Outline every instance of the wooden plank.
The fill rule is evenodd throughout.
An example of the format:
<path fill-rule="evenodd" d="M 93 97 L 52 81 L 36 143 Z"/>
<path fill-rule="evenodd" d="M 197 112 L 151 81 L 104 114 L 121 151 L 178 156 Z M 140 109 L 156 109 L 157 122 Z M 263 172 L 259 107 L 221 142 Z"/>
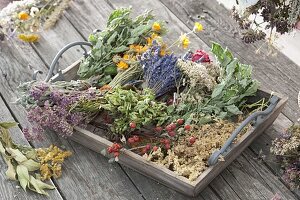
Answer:
<path fill-rule="evenodd" d="M 202 16 L 206 17 L 201 22 L 205 26 L 205 31 L 197 34 L 207 45 L 210 45 L 211 41 L 216 41 L 232 50 L 237 57 L 241 59 L 245 63 L 250 64 L 254 66 L 254 77 L 260 81 L 263 88 L 267 88 L 280 93 L 291 96 L 290 100 L 283 112 L 293 121 L 296 121 L 300 113 L 296 102 L 297 100 L 296 96 L 300 87 L 300 82 L 298 81 L 300 77 L 300 67 L 298 66 L 281 53 L 276 50 L 277 56 L 275 57 L 269 56 L 266 48 L 261 48 L 261 54 L 255 54 L 255 52 L 261 44 L 260 42 L 250 45 L 248 45 L 242 42 L 239 37 L 235 37 L 239 30 L 237 27 L 237 23 L 231 18 L 228 10 L 214 1 L 204 0 L 206 1 L 183 1 L 175 0 L 177 1 L 166 0 L 161 2 L 166 6 L 184 23 L 191 29 L 193 28 L 193 21 L 198 21 L 198 17 Z"/>
<path fill-rule="evenodd" d="M 47 146 L 53 143 L 59 145 L 63 145 L 68 149 L 73 150 L 73 156 L 64 163 L 63 178 L 55 180 L 56 185 L 58 186 L 63 196 L 69 199 L 74 198 L 82 199 L 92 197 L 96 199 L 110 199 L 114 198 L 141 199 L 141 195 L 130 181 L 122 169 L 118 166 L 112 166 L 108 165 L 107 160 L 95 153 L 90 151 L 78 144 L 64 140 L 65 139 L 54 137 L 56 135 L 49 133 L 44 136 L 44 142 L 32 142 L 36 146 Z M 0 90 L 5 101 L 10 102 L 16 97 L 16 87 L 22 82 L 30 80 L 31 76 L 31 71 L 27 68 L 27 63 L 40 67 L 39 69 L 43 71 L 47 69 L 37 55 L 28 44 L 14 43 L 9 46 L 5 43 L 4 44 L 0 51 L 2 56 L 0 58 L 0 69 L 1 73 L 0 78 Z M 22 127 L 30 126 L 27 120 L 25 111 L 21 106 L 13 104 L 8 104 L 9 107 Z M 77 192 L 69 192 L 74 190 L 75 187 Z M 39 78 L 43 78 L 45 74 L 44 74 Z"/>
<path fill-rule="evenodd" d="M 2 156 L 0 156 L 0 199 L 6 200 L 11 199 L 37 200 L 48 199 L 50 199 L 46 196 L 43 196 L 36 193 L 34 193 L 29 190 L 26 192 L 22 189 L 16 181 L 7 180 L 5 173 L 7 169 L 7 165 L 6 164 L 2 158 Z M 7 107 L 0 94 L 0 107 L 1 113 L 0 118 L 0 122 L 9 121 L 15 121 Z M 10 129 L 10 132 L 14 142 L 19 143 L 17 144 L 29 145 L 27 141 L 24 137 L 19 127 L 15 127 L 15 128 Z M 54 189 L 55 190 L 51 190 L 47 191 L 52 198 L 55 199 L 63 199 L 58 190 Z M 48 183 L 51 184 L 51 182 Z"/>
<path fill-rule="evenodd" d="M 112 10 L 112 8 L 107 4 L 105 0 L 73 0 L 70 5 L 70 7 L 65 14 L 66 17 L 70 22 L 82 36 L 84 38 L 87 40 L 89 35 L 94 31 L 92 30 L 98 29 L 103 30 L 106 26 L 107 19 Z"/>
<path fill-rule="evenodd" d="M 34 43 L 33 46 L 36 51 L 40 56 L 45 63 L 49 66 L 57 53 L 66 45 L 72 42 L 83 41 L 85 40 L 81 36 L 67 19 L 63 15 L 59 21 L 55 25 L 55 26 L 50 29 L 40 33 L 41 37 L 38 43 Z M 72 48 L 63 54 L 63 55 L 59 62 L 60 69 L 63 69 L 70 65 L 79 59 L 83 56 L 83 50 L 78 46 Z M 86 49 L 90 49 L 87 46 Z"/>

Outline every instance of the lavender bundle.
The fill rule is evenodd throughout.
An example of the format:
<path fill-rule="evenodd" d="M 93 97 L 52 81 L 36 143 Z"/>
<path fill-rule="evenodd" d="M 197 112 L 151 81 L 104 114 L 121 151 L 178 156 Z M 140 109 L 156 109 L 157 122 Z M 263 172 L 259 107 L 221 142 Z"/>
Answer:
<path fill-rule="evenodd" d="M 148 88 L 152 89 L 156 96 L 157 97 L 161 96 L 172 90 L 176 88 L 176 82 L 180 79 L 181 75 L 180 71 L 176 65 L 178 58 L 172 54 L 163 56 L 160 55 L 161 47 L 154 42 L 153 46 L 144 53 L 141 58 L 140 62 L 143 67 L 144 73 L 144 79 L 145 81 L 144 86 Z"/>
<path fill-rule="evenodd" d="M 90 85 L 84 81 L 74 81 L 70 82 L 57 82 L 53 83 L 35 82 L 25 83 L 19 87 L 19 92 L 22 96 L 16 101 L 26 108 L 28 120 L 32 123 L 33 127 L 30 132 L 25 128 L 24 135 L 29 139 L 35 138 L 46 129 L 50 129 L 64 136 L 70 136 L 73 131 L 73 127 L 78 125 L 85 124 L 85 119 L 94 114 L 95 113 L 83 112 L 72 112 L 71 109 L 80 101 L 84 99 L 93 99 L 97 98 L 96 91 L 89 87 Z"/>

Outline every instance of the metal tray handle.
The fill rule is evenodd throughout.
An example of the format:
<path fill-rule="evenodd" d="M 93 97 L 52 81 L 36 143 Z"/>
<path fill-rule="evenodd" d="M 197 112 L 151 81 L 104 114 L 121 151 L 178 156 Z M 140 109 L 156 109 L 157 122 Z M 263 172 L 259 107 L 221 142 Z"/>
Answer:
<path fill-rule="evenodd" d="M 87 46 L 92 47 L 92 44 L 88 42 L 83 41 L 79 41 L 77 42 L 69 43 L 58 52 L 55 56 L 51 64 L 47 75 L 44 81 L 47 82 L 49 81 L 54 74 L 53 73 L 55 69 L 59 62 L 58 62 L 59 60 L 66 51 L 75 46 L 79 46 L 83 49 L 84 53 L 83 54 L 85 58 L 88 54 L 87 50 L 82 46 Z M 32 78 L 34 80 L 36 80 L 38 74 L 42 74 L 43 72 L 39 70 L 35 70 L 33 73 Z M 61 70 L 58 70 L 58 73 L 61 80 L 63 80 L 63 75 Z"/>
<path fill-rule="evenodd" d="M 208 161 L 209 166 L 211 166 L 217 163 L 220 156 L 221 155 L 225 155 L 234 140 L 237 136 L 242 130 L 246 125 L 253 121 L 254 121 L 254 127 L 256 127 L 264 121 L 264 118 L 272 112 L 276 106 L 279 100 L 280 99 L 276 96 L 272 96 L 270 100 L 270 105 L 263 111 L 258 111 L 254 113 L 249 116 L 242 122 L 238 128 L 236 128 L 229 138 L 225 143 L 220 150 L 216 150 L 210 157 Z"/>

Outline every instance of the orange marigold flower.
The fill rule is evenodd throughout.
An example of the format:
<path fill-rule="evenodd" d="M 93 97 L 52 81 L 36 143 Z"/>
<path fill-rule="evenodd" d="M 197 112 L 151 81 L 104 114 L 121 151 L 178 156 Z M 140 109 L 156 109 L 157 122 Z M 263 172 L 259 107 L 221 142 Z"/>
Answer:
<path fill-rule="evenodd" d="M 18 18 L 21 20 L 25 20 L 24 21 L 29 19 L 29 14 L 23 11 L 18 14 Z"/>
<path fill-rule="evenodd" d="M 157 32 L 161 30 L 161 27 L 159 23 L 158 22 L 154 22 L 152 26 L 152 30 Z"/>
<path fill-rule="evenodd" d="M 128 64 L 126 62 L 122 61 L 120 61 L 117 65 L 118 68 L 124 70 L 126 70 L 128 68 Z"/>
<path fill-rule="evenodd" d="M 102 91 L 108 91 L 112 89 L 111 86 L 107 85 L 102 86 L 99 90 Z"/>

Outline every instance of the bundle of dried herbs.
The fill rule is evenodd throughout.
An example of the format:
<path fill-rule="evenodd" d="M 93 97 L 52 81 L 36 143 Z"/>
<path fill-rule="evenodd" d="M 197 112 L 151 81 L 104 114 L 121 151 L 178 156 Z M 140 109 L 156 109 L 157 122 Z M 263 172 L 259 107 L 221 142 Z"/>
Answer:
<path fill-rule="evenodd" d="M 91 53 L 81 64 L 79 69 L 78 74 L 81 78 L 88 78 L 95 75 L 103 75 L 99 80 L 99 85 L 104 85 L 110 82 L 117 73 L 117 64 L 113 62 L 113 57 L 118 54 L 122 54 L 130 49 L 130 45 L 136 44 L 141 45 L 147 44 L 147 39 L 145 38 L 150 38 L 152 33 L 162 34 L 166 31 L 163 27 L 163 23 L 159 23 L 159 28 L 156 26 L 154 26 L 156 22 L 152 21 L 154 17 L 151 12 L 147 12 L 133 19 L 129 16 L 131 12 L 131 8 L 121 8 L 123 9 L 118 9 L 112 12 L 108 19 L 107 26 L 103 31 L 95 33 L 90 35 L 89 40 L 93 45 Z M 127 63 L 121 63 L 120 67 L 125 67 Z"/>
<path fill-rule="evenodd" d="M 64 10 L 69 7 L 70 0 L 25 0 L 21 1 L 15 1 L 11 3 L 0 11 L 0 41 L 13 38 L 13 37 L 17 36 L 17 38 L 25 42 L 36 42 L 40 38 L 39 34 L 42 30 L 46 30 L 52 27 L 59 19 Z"/>
<path fill-rule="evenodd" d="M 57 178 L 61 176 L 62 170 L 61 166 L 65 158 L 71 155 L 71 152 L 67 151 L 61 151 L 58 147 L 52 146 L 48 149 L 35 149 L 29 146 L 25 146 L 19 145 L 13 142 L 9 133 L 9 129 L 17 125 L 17 123 L 13 122 L 0 122 L 0 152 L 3 158 L 6 163 L 8 168 L 6 172 L 7 179 L 18 181 L 21 186 L 24 190 L 29 189 L 40 194 L 47 195 L 49 194 L 45 191 L 56 187 L 45 183 L 44 180 L 48 180 L 52 177 Z M 48 170 L 44 170 L 46 166 Z M 46 162 L 51 161 L 50 164 Z M 43 154 L 40 152 L 46 152 Z"/>
<path fill-rule="evenodd" d="M 295 27 L 297 23 L 300 19 L 300 0 L 258 0 L 255 4 L 246 8 L 245 10 L 239 11 L 235 8 L 233 8 L 232 15 L 234 19 L 238 22 L 241 29 L 243 30 L 242 35 L 242 39 L 247 43 L 251 43 L 265 38 L 266 34 L 262 31 L 265 29 L 270 29 L 270 36 L 275 32 L 280 34 L 284 34 L 291 31 Z M 262 22 L 259 22 L 260 18 L 262 18 Z M 238 3 L 242 1 L 237 1 Z"/>

